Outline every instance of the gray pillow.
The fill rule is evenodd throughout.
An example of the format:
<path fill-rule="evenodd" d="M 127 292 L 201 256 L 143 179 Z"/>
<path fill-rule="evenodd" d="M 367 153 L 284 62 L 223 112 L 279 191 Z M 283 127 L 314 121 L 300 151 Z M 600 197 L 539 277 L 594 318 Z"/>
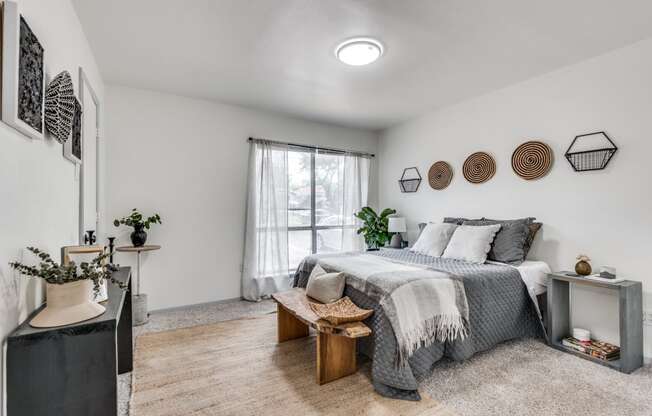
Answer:
<path fill-rule="evenodd" d="M 475 221 L 466 218 L 458 217 L 444 217 L 443 222 L 445 223 L 449 223 L 454 224 L 461 225 L 466 221 Z"/>
<path fill-rule="evenodd" d="M 514 265 L 519 265 L 524 261 L 527 254 L 526 247 L 527 239 L 530 233 L 529 224 L 533 221 L 533 217 L 515 220 L 491 220 L 487 219 L 481 220 L 465 221 L 464 225 L 486 226 L 487 225 L 500 224 L 501 228 L 496 235 L 491 248 L 487 256 L 488 260 L 496 261 Z"/>
<path fill-rule="evenodd" d="M 537 233 L 541 228 L 543 224 L 539 222 L 532 222 L 532 223 L 528 225 L 529 228 L 529 232 L 527 240 L 526 238 L 525 251 L 525 253 L 527 257 L 527 255 L 532 247 L 533 241 Z"/>
<path fill-rule="evenodd" d="M 343 273 L 327 273 L 318 263 L 310 274 L 306 289 L 306 295 L 322 303 L 331 303 L 336 301 L 342 297 L 345 286 L 345 277 Z"/>

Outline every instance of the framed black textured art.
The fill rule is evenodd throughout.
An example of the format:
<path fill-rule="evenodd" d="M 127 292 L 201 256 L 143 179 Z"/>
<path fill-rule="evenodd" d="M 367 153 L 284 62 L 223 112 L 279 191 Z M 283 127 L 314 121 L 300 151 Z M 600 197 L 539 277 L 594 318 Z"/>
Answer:
<path fill-rule="evenodd" d="M 3 1 L 2 38 L 2 121 L 9 125 L 28 137 L 36 139 L 43 139 L 45 130 L 44 121 L 45 69 L 44 48 L 25 18 L 20 14 L 18 5 L 14 2 Z"/>
<path fill-rule="evenodd" d="M 71 138 L 63 143 L 63 153 L 65 158 L 76 164 L 80 164 L 82 160 L 82 115 L 83 109 L 76 97 L 74 100 L 74 112 L 72 121 Z"/>

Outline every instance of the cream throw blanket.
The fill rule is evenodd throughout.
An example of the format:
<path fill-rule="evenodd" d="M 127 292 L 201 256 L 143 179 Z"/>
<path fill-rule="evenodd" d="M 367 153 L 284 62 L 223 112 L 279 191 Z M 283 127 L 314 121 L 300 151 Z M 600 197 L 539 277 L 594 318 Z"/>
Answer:
<path fill-rule="evenodd" d="M 318 262 L 325 270 L 343 272 L 346 276 L 346 283 L 380 303 L 394 330 L 399 348 L 398 364 L 405 365 L 410 357 L 418 348 L 440 342 L 466 337 L 468 329 L 468 306 L 462 281 L 455 276 L 423 266 L 404 263 L 368 254 L 348 253 L 342 256 L 320 258 Z"/>

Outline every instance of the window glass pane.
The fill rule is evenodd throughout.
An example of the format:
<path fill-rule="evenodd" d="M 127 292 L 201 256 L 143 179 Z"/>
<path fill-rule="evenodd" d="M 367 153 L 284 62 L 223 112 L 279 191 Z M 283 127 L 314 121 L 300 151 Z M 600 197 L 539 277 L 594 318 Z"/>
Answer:
<path fill-rule="evenodd" d="M 317 253 L 326 252 L 341 251 L 342 239 L 342 228 L 336 229 L 329 229 L 317 230 Z"/>
<path fill-rule="evenodd" d="M 291 151 L 288 154 L 288 226 L 311 226 L 311 185 L 310 172 L 311 156 L 309 152 Z"/>
<path fill-rule="evenodd" d="M 312 236 L 312 230 L 297 230 L 295 231 L 289 231 L 288 235 L 289 257 L 289 264 L 290 270 L 295 270 L 303 258 L 311 254 Z"/>
<path fill-rule="evenodd" d="M 342 213 L 343 200 L 344 160 L 343 156 L 325 153 L 320 154 L 318 152 L 315 156 L 315 191 L 316 225 L 342 225 L 343 218 Z"/>

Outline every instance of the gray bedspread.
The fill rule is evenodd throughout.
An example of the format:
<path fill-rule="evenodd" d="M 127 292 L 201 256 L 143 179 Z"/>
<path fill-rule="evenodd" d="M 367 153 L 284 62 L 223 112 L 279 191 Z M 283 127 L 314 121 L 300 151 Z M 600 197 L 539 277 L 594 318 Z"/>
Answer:
<path fill-rule="evenodd" d="M 361 292 L 347 285 L 344 294 L 362 308 L 374 310 L 374 314 L 364 322 L 373 330 L 373 336 L 358 341 L 358 351 L 372 359 L 372 379 L 375 390 L 383 396 L 408 400 L 419 400 L 417 378 L 430 374 L 436 362 L 445 356 L 455 360 L 464 360 L 481 351 L 487 350 L 500 343 L 515 338 L 543 336 L 540 322 L 530 297 L 517 269 L 507 265 L 491 264 L 475 264 L 455 260 L 431 257 L 406 250 L 383 250 L 371 253 L 397 261 L 423 265 L 461 277 L 464 283 L 469 310 L 469 335 L 464 339 L 436 343 L 416 350 L 405 365 L 397 365 L 398 344 L 391 325 L 379 304 Z M 338 254 L 321 254 L 305 257 L 294 276 L 294 287 L 305 287 L 310 273 L 320 258 Z"/>

